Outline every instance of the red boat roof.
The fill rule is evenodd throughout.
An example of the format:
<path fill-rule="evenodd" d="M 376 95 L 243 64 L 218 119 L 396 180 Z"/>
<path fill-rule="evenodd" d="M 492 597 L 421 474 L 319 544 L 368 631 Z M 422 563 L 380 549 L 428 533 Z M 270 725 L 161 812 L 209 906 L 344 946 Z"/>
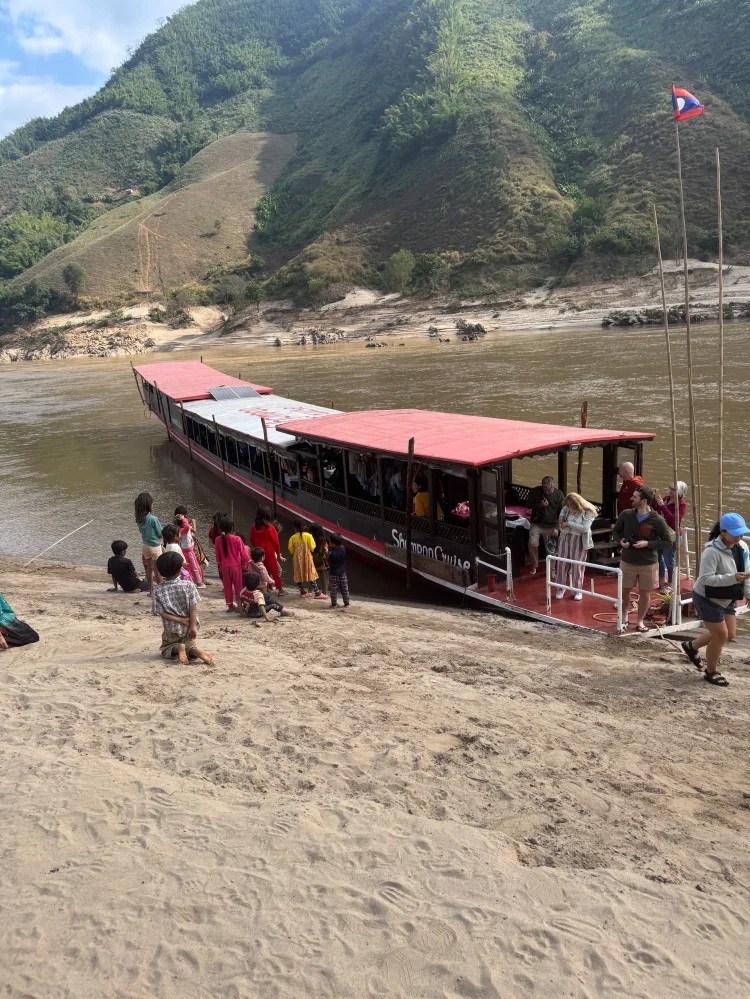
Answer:
<path fill-rule="evenodd" d="M 654 433 L 570 427 L 466 415 L 417 410 L 378 410 L 336 414 L 280 424 L 278 430 L 307 439 L 364 451 L 374 451 L 402 457 L 407 455 L 409 438 L 415 437 L 415 455 L 419 458 L 461 465 L 478 466 L 526 454 L 562 448 L 571 444 L 598 443 L 653 439 Z"/>
<path fill-rule="evenodd" d="M 135 371 L 151 384 L 157 383 L 159 391 L 178 401 L 188 401 L 210 398 L 209 389 L 224 386 L 244 386 L 249 385 L 261 394 L 269 394 L 273 392 L 272 388 L 261 386 L 229 376 L 199 361 L 180 361 L 145 364 L 135 366 Z"/>

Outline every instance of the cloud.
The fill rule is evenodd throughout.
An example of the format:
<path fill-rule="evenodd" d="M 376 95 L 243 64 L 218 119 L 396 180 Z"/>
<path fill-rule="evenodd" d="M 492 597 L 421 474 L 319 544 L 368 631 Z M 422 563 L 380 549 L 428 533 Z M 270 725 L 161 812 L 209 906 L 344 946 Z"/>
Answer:
<path fill-rule="evenodd" d="M 154 29 L 158 18 L 173 13 L 181 5 L 179 0 L 61 0 L 0 0 L 0 11 L 11 26 L 15 43 L 30 55 L 42 57 L 66 52 L 76 57 L 87 67 L 105 73 L 126 59 L 128 46 L 136 45 L 144 35 Z"/>
<path fill-rule="evenodd" d="M 55 115 L 65 107 L 77 103 L 91 93 L 92 86 L 74 86 L 62 84 L 50 79 L 18 74 L 16 64 L 0 60 L 0 138 L 33 117 Z"/>

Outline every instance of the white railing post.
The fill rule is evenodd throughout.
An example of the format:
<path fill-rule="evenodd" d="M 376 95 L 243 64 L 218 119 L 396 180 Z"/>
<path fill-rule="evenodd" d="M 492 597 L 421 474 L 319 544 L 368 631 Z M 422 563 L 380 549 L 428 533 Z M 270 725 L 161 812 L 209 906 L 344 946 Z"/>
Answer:
<path fill-rule="evenodd" d="M 619 567 L 617 570 L 617 604 L 616 608 L 617 616 L 617 633 L 618 635 L 622 634 L 624 630 L 623 623 L 623 609 L 622 592 L 623 580 L 622 571 Z"/>
<path fill-rule="evenodd" d="M 513 571 L 511 552 L 510 548 L 506 546 L 505 550 L 506 560 L 506 596 L 508 600 L 512 600 L 514 596 Z"/>
<path fill-rule="evenodd" d="M 548 555 L 545 561 L 546 594 L 546 611 L 548 615 L 551 615 L 551 564 L 552 558 Z"/>

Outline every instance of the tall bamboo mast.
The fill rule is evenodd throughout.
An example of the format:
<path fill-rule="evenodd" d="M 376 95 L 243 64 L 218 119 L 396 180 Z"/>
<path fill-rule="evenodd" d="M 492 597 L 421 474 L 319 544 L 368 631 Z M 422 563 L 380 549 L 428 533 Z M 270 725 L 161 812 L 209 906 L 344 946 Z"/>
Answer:
<path fill-rule="evenodd" d="M 678 472 L 677 427 L 675 393 L 669 325 L 669 317 L 666 299 L 665 284 L 656 204 L 653 205 L 653 212 L 663 311 L 669 388 L 672 440 L 672 471 L 675 506 L 676 553 L 672 595 L 672 625 L 681 623 L 680 530 L 679 496 L 677 492 Z"/>
<path fill-rule="evenodd" d="M 683 248 L 683 263 L 685 294 L 685 310 L 687 361 L 690 450 L 689 456 L 691 487 L 693 498 L 693 519 L 695 531 L 695 575 L 698 577 L 702 544 L 702 514 L 700 470 L 693 390 L 692 349 L 689 286 L 688 252 L 684 200 L 684 193 L 682 176 L 679 125 L 675 121 L 678 174 Z"/>
<path fill-rule="evenodd" d="M 723 510 L 723 465 L 724 443 L 724 386 L 725 374 L 724 351 L 724 298 L 723 275 L 723 233 L 721 187 L 721 170 L 719 149 L 716 148 L 716 179 L 717 193 L 719 284 L 719 305 L 718 310 L 719 332 L 719 404 L 718 427 L 718 473 L 717 496 L 717 519 L 721 517 Z"/>

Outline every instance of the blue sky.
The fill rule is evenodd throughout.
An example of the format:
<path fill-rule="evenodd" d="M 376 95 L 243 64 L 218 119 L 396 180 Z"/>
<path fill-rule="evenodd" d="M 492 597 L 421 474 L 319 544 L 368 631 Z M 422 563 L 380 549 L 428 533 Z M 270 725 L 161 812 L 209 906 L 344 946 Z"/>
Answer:
<path fill-rule="evenodd" d="M 126 59 L 128 46 L 133 46 L 157 26 L 157 19 L 167 16 L 183 5 L 177 0 L 0 0 L 0 138 L 33 117 L 54 115 L 67 106 L 96 91 L 106 80 L 111 69 Z"/>

